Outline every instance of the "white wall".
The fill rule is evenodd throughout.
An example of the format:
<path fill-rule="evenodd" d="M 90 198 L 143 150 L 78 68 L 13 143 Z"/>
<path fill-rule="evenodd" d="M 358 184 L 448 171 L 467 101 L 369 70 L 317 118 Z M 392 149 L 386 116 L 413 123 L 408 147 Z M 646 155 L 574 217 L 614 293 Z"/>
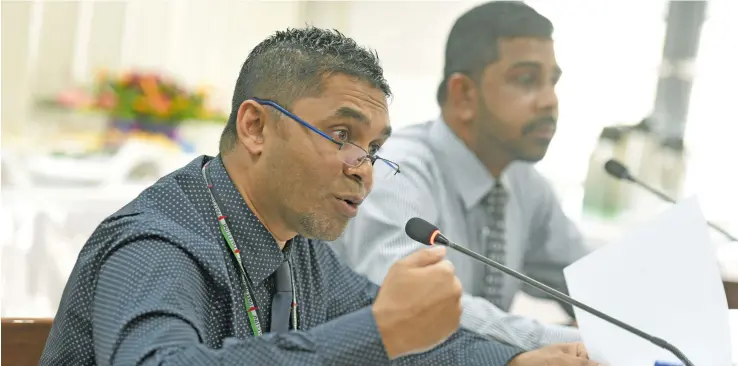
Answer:
<path fill-rule="evenodd" d="M 391 103 L 391 117 L 396 127 L 419 122 L 438 116 L 435 94 L 442 70 L 442 56 L 447 32 L 458 15 L 481 1 L 346 1 L 342 2 L 194 0 L 161 1 L 131 0 L 124 1 L 40 2 L 2 2 L 3 133 L 24 130 L 32 134 L 27 112 L 32 95 L 53 93 L 73 83 L 89 82 L 99 68 L 121 69 L 140 68 L 163 70 L 193 85 L 203 83 L 213 86 L 219 106 L 228 109 L 232 90 L 241 64 L 253 46 L 275 30 L 308 23 L 335 28 L 378 50 L 395 95 Z M 653 100 L 664 32 L 665 0 L 639 1 L 535 0 L 529 2 L 555 23 L 558 56 L 565 73 L 559 87 L 561 114 L 559 133 L 540 168 L 553 179 L 562 195 L 573 198 L 584 175 L 589 153 L 602 126 L 613 123 L 636 122 L 649 113 Z M 705 182 L 736 182 L 708 166 L 726 154 L 715 146 L 735 145 L 731 141 L 731 93 L 717 91 L 718 87 L 735 84 L 735 53 L 728 52 L 729 34 L 738 34 L 737 24 L 729 16 L 737 13 L 735 0 L 712 0 L 700 57 L 688 133 L 694 151 L 702 160 L 699 169 L 701 180 L 691 179 L 690 189 L 706 192 L 704 196 L 723 208 L 719 195 L 731 193 L 726 189 L 717 189 Z M 574 198 L 572 207 L 580 204 Z"/>
<path fill-rule="evenodd" d="M 51 95 L 72 85 L 90 82 L 98 70 L 105 69 L 114 71 L 130 69 L 160 70 L 189 84 L 206 84 L 213 87 L 220 106 L 228 107 L 231 91 L 241 65 L 252 47 L 275 30 L 305 24 L 309 5 L 305 2 L 263 2 L 259 1 L 197 0 L 155 1 L 129 0 L 125 1 L 97 1 L 67 2 L 48 1 L 26 2 L 2 2 L 3 52 L 3 104 L 13 106 L 3 110 L 3 130 L 10 132 L 27 123 L 29 97 L 37 95 Z"/>

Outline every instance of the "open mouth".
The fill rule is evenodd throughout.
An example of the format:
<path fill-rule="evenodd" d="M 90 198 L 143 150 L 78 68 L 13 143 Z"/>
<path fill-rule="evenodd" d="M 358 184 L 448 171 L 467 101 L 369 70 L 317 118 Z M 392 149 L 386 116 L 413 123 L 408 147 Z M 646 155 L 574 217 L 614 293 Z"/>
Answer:
<path fill-rule="evenodd" d="M 344 202 L 350 206 L 354 208 L 357 208 L 359 204 L 359 203 L 350 199 L 338 199 Z"/>
<path fill-rule="evenodd" d="M 338 205 L 338 211 L 344 215 L 351 218 L 356 216 L 358 212 L 358 206 L 360 205 L 360 201 L 355 200 L 351 198 L 340 198 L 336 197 Z"/>

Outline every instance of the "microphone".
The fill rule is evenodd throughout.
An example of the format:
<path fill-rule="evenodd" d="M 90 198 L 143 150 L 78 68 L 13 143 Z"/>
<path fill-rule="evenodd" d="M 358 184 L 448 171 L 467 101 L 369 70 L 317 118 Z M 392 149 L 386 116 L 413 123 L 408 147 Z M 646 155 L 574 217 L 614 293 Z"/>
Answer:
<path fill-rule="evenodd" d="M 538 289 L 567 304 L 574 306 L 629 332 L 638 336 L 670 352 L 687 366 L 695 365 L 675 346 L 660 338 L 655 337 L 576 300 L 567 295 L 529 277 L 492 260 L 453 242 L 443 235 L 437 227 L 423 219 L 415 217 L 407 221 L 405 228 L 406 234 L 412 239 L 425 245 L 443 245 L 462 253 L 520 280 Z"/>
<path fill-rule="evenodd" d="M 670 203 L 676 203 L 675 200 L 664 193 L 650 186 L 634 177 L 629 171 L 627 167 L 615 159 L 610 159 L 605 163 L 604 168 L 607 173 L 614 178 L 627 181 L 632 182 L 663 200 Z M 724 229 L 713 223 L 708 221 L 707 224 L 715 230 L 722 234 L 729 240 L 734 242 L 738 241 L 738 239 L 729 233 Z"/>

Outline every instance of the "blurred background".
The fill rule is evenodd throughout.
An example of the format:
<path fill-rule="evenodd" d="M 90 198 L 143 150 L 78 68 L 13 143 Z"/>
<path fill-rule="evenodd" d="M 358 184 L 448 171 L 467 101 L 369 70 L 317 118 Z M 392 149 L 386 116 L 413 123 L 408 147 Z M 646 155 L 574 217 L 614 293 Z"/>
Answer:
<path fill-rule="evenodd" d="M 378 51 L 394 94 L 390 107 L 391 121 L 396 128 L 426 121 L 439 115 L 435 94 L 441 77 L 445 39 L 455 18 L 481 1 L 231 1 L 227 0 L 21 1 L 2 1 L 2 97 L 0 225 L 2 317 L 53 317 L 65 283 L 82 245 L 97 225 L 158 178 L 201 154 L 216 155 L 219 136 L 229 111 L 230 96 L 241 65 L 253 46 L 276 30 L 308 24 L 337 29 Z M 667 207 L 649 194 L 606 176 L 601 165 L 612 156 L 626 163 L 638 177 L 678 198 L 697 194 L 707 217 L 732 232 L 738 232 L 738 215 L 731 214 L 738 203 L 738 176 L 731 167 L 738 153 L 738 119 L 735 115 L 735 87 L 738 83 L 738 52 L 734 51 L 738 2 L 731 0 L 691 1 L 636 1 L 536 0 L 527 2 L 554 22 L 557 57 L 565 73 L 558 87 L 561 113 L 556 138 L 539 169 L 551 180 L 568 214 L 583 227 L 594 247 L 614 237 L 629 225 L 650 217 Z M 545 318 L 557 316 L 523 301 L 513 310 Z M 133 115 L 149 115 L 156 123 L 137 122 Z M 725 273 L 737 262 L 720 259 Z M 723 238 L 714 237 L 719 249 Z"/>

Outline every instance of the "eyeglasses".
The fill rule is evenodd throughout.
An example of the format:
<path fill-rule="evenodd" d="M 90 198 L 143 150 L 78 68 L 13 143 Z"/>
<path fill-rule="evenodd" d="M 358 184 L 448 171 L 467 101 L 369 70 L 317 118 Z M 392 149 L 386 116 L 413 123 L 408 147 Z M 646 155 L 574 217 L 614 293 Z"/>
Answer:
<path fill-rule="evenodd" d="M 338 141 L 316 127 L 298 117 L 277 103 L 269 100 L 264 100 L 256 98 L 249 98 L 260 104 L 270 106 L 314 132 L 337 145 L 338 149 L 337 156 L 340 161 L 351 167 L 357 167 L 369 160 L 373 168 L 375 178 L 387 179 L 392 177 L 400 172 L 400 168 L 398 164 L 391 161 L 369 153 L 361 147 L 351 142 L 346 142 Z M 378 160 L 382 163 L 374 165 Z"/>

